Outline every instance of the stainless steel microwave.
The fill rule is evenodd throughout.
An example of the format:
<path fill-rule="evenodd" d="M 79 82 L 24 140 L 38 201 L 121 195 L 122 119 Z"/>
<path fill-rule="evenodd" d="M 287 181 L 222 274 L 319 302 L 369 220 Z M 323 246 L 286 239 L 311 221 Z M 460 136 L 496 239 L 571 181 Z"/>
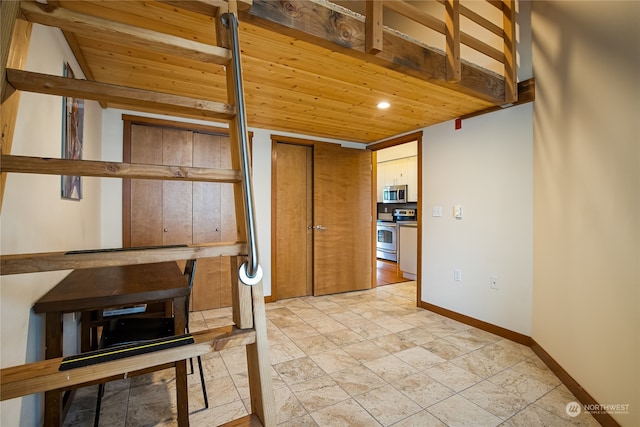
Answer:
<path fill-rule="evenodd" d="M 385 186 L 383 189 L 383 203 L 407 203 L 407 185 L 396 185 L 394 186 Z"/>

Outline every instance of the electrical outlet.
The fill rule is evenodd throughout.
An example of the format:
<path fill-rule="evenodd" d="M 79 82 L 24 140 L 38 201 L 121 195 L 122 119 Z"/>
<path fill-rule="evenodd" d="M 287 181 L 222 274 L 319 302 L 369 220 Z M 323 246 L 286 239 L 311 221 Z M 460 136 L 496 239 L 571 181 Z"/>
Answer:
<path fill-rule="evenodd" d="M 489 284 L 491 289 L 497 290 L 499 289 L 498 284 L 498 280 L 497 276 L 490 276 Z"/>
<path fill-rule="evenodd" d="M 454 280 L 457 282 L 461 282 L 462 280 L 462 274 L 461 269 L 454 269 Z"/>

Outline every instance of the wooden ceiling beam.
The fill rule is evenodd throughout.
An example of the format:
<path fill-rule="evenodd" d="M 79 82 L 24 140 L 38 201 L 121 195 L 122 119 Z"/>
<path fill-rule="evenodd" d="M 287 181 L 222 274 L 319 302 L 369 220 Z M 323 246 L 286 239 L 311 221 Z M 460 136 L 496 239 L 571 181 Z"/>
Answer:
<path fill-rule="evenodd" d="M 216 17 L 219 11 L 226 12 L 229 7 L 229 2 L 225 0 L 160 0 L 160 2 L 179 8 L 207 16 Z M 250 0 L 236 0 L 238 10 L 247 10 L 251 7 L 252 1 Z"/>
<path fill-rule="evenodd" d="M 520 82 L 517 85 L 518 92 L 517 99 L 514 103 L 507 105 L 491 107 L 481 110 L 458 117 L 462 120 L 486 114 L 506 108 L 535 101 L 535 78 L 530 78 L 530 79 Z"/>
<path fill-rule="evenodd" d="M 169 55 L 179 56 L 204 62 L 214 63 L 225 66 L 231 58 L 230 52 L 226 49 L 174 36 L 89 15 L 62 8 L 55 8 L 51 9 L 45 5 L 31 1 L 21 1 L 22 14 L 31 22 L 49 26 L 57 27 L 64 31 L 87 35 L 94 35 L 99 34 L 101 38 L 107 37 L 122 38 L 126 40 L 126 44 L 147 50 Z"/>
<path fill-rule="evenodd" d="M 276 0 L 255 0 L 250 10 L 240 16 L 243 20 L 257 26 L 285 34 L 334 51 L 424 80 L 486 101 L 496 105 L 504 104 L 504 80 L 495 74 L 468 64 L 461 64 L 461 79 L 456 82 L 447 82 L 445 54 L 416 44 L 389 32 L 384 33 L 382 52 L 372 56 L 365 51 L 365 24 L 354 17 L 328 8 L 321 4 L 309 1 L 299 2 Z"/>
<path fill-rule="evenodd" d="M 152 109 L 156 111 L 165 111 L 165 114 L 173 115 L 178 114 L 187 114 L 195 117 L 228 120 L 232 118 L 235 113 L 233 107 L 227 104 L 182 96 L 149 91 L 145 90 L 83 80 L 67 78 L 19 70 L 7 69 L 7 80 L 11 86 L 18 90 L 52 95 L 67 96 L 90 100 L 112 102 L 140 109 Z"/>

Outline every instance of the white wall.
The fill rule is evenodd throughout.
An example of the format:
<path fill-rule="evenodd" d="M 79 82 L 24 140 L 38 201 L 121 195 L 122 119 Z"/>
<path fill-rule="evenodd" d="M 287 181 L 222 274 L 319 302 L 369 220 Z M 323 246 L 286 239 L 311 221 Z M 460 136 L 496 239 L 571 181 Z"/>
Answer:
<path fill-rule="evenodd" d="M 1 254 L 59 251 L 100 247 L 100 187 L 97 179 L 83 178 L 84 198 L 80 201 L 62 200 L 60 196 L 61 180 L 59 176 L 15 174 L 8 174 L 1 216 Z M 1 277 L 0 292 L 0 356 L 2 368 L 42 359 L 44 355 L 44 316 L 32 314 L 32 304 L 69 272 L 50 272 Z M 59 158 L 61 154 L 62 97 L 22 93 L 20 101 L 11 154 Z M 25 69 L 61 76 L 64 60 L 70 62 L 77 77 L 82 75 L 60 31 L 34 25 Z M 41 425 L 42 395 L 34 395 L 1 403 L 0 426 L 21 426 Z M 100 158 L 101 130 L 101 109 L 95 102 L 85 102 L 83 155 L 86 160 Z M 77 352 L 77 342 L 74 325 L 68 316 L 65 331 L 65 353 Z"/>
<path fill-rule="evenodd" d="M 537 86 L 534 113 L 534 226 L 535 230 L 534 251 L 533 337 L 577 382 L 601 404 L 630 405 L 628 414 L 613 414 L 614 418 L 624 426 L 640 426 L 640 84 L 640 3 L 623 1 L 568 2 L 564 1 L 537 1 L 532 3 L 532 19 L 534 31 L 533 60 Z"/>
<path fill-rule="evenodd" d="M 532 159 L 532 105 L 527 104 L 463 121 L 462 129 L 456 131 L 451 121 L 424 129 L 422 145 L 423 170 L 422 205 L 423 236 L 422 243 L 422 301 L 527 335 L 531 333 L 533 208 Z M 463 205 L 463 218 L 459 220 L 453 218 L 453 207 L 458 204 Z M 490 276 L 498 277 L 498 291 L 489 287 Z M 433 206 L 442 206 L 442 217 L 432 217 Z M 462 271 L 462 281 L 454 281 L 454 268 Z"/>

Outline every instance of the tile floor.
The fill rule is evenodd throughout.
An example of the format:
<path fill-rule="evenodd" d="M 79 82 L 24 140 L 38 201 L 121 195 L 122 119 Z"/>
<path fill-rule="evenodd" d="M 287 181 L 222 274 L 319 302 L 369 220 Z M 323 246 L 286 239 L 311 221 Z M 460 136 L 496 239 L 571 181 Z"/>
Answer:
<path fill-rule="evenodd" d="M 366 291 L 319 297 L 298 298 L 267 304 L 268 331 L 278 426 L 393 426 L 397 427 L 454 426 L 599 426 L 590 415 L 583 412 L 576 418 L 569 417 L 564 410 L 567 404 L 575 399 L 529 348 L 427 311 L 415 307 L 415 282 L 405 282 Z M 176 412 L 173 371 L 170 369 L 145 376 L 109 383 L 103 402 L 101 426 L 173 426 Z M 244 348 L 234 348 L 207 355 L 203 363 L 209 392 L 210 409 L 204 410 L 198 374 L 189 376 L 191 426 L 215 426 L 247 414 L 249 399 Z M 97 387 L 89 387 L 79 390 L 65 422 L 66 426 L 92 426 Z M 191 313 L 191 327 L 193 331 L 230 324 L 230 308 Z"/>

